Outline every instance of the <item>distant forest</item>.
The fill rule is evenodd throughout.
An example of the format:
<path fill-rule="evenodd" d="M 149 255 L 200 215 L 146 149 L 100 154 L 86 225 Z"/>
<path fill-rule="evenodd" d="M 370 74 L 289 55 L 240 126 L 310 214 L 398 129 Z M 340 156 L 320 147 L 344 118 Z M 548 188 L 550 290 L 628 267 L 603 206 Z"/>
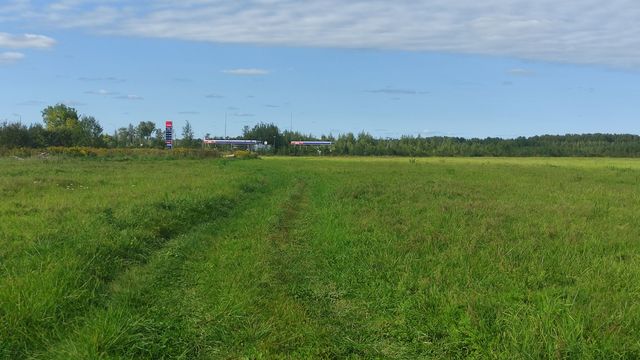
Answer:
<path fill-rule="evenodd" d="M 491 138 L 480 138 L 403 136 L 399 138 L 376 138 L 365 132 L 357 134 L 323 135 L 319 137 L 290 130 L 281 131 L 276 125 L 261 123 L 251 127 L 244 127 L 241 138 L 265 141 L 272 146 L 260 151 L 281 155 L 302 155 L 319 153 L 329 155 L 386 156 L 531 156 L 640 157 L 640 136 L 628 134 L 586 134 L 546 135 L 511 139 Z M 38 123 L 27 126 L 19 122 L 0 122 L 0 148 L 8 149 L 19 148 L 75 147 L 79 146 L 103 148 L 163 148 L 165 133 L 152 122 L 145 121 L 120 128 L 111 134 L 106 134 L 97 120 L 91 116 L 80 116 L 76 110 L 63 104 L 46 107 L 42 112 L 44 125 Z M 195 138 L 191 125 L 187 122 L 182 129 L 182 137 L 174 141 L 176 147 L 193 148 L 203 148 L 203 140 Z M 292 140 L 328 140 L 334 143 L 331 147 L 312 148 L 289 145 Z M 204 138 L 215 138 L 208 133 Z"/>

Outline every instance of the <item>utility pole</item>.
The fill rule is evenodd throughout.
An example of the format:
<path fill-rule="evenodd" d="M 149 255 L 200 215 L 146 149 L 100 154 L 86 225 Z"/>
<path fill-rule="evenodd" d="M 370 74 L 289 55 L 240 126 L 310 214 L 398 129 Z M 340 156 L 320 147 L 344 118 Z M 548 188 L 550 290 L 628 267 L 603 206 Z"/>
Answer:
<path fill-rule="evenodd" d="M 225 118 L 224 133 L 224 137 L 226 140 L 227 136 L 227 112 L 225 112 Z"/>

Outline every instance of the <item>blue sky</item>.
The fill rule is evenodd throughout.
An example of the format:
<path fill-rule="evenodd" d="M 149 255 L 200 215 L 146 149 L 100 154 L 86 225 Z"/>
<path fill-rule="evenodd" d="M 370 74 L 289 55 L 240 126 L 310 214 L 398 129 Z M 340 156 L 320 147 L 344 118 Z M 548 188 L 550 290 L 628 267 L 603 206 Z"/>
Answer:
<path fill-rule="evenodd" d="M 5 0 L 0 5 L 0 121 L 41 122 L 40 110 L 59 101 L 74 107 L 81 113 L 95 116 L 108 132 L 138 121 L 154 121 L 158 126 L 170 118 L 178 130 L 188 119 L 198 135 L 224 135 L 225 113 L 228 136 L 240 135 L 242 126 L 271 121 L 283 128 L 290 128 L 317 135 L 365 131 L 380 137 L 396 137 L 404 134 L 476 137 L 602 132 L 611 133 L 640 133 L 640 3 L 626 0 L 598 1 L 503 0 L 360 1 L 314 0 L 304 1 L 276 0 L 235 1 L 201 0 L 170 1 L 72 0 L 59 1 Z"/>

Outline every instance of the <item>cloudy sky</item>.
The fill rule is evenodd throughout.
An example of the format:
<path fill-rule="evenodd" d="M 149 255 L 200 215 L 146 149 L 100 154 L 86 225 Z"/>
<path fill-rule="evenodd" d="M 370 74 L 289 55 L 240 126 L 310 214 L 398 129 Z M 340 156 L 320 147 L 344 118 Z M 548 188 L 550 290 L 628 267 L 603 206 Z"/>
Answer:
<path fill-rule="evenodd" d="M 255 0 L 233 1 L 203 0 L 61 0 L 2 0 L 0 10 L 0 121 L 39 122 L 42 108 L 60 102 L 73 106 L 81 113 L 95 116 L 109 132 L 133 122 L 173 120 L 179 128 L 189 119 L 198 135 L 223 135 L 227 116 L 227 135 L 238 135 L 243 126 L 265 121 L 318 135 L 365 131 L 383 137 L 410 134 L 475 137 L 598 132 L 640 133 L 640 3 L 636 0 L 497 0 L 349 1 L 327 0 Z"/>

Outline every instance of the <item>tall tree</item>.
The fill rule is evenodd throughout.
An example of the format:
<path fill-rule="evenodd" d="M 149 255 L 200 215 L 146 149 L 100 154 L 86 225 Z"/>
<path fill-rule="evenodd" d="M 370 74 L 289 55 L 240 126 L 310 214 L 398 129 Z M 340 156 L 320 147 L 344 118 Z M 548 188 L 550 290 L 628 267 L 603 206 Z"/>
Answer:
<path fill-rule="evenodd" d="M 137 125 L 136 129 L 136 132 L 145 143 L 145 145 L 148 145 L 149 141 L 149 139 L 155 129 L 155 125 L 153 122 L 149 121 L 142 121 Z"/>
<path fill-rule="evenodd" d="M 126 147 L 131 146 L 132 143 L 130 142 L 131 136 L 127 127 L 121 127 L 117 129 L 117 134 L 114 134 L 117 140 L 117 143 L 119 147 Z"/>
<path fill-rule="evenodd" d="M 53 106 L 49 106 L 42 111 L 43 120 L 46 126 L 47 130 L 52 131 L 62 129 L 72 129 L 78 127 L 79 118 L 77 110 L 64 104 L 60 103 Z"/>
<path fill-rule="evenodd" d="M 96 119 L 92 116 L 88 116 L 84 115 L 80 119 L 78 123 L 78 138 L 77 145 L 90 146 L 104 146 L 104 144 L 101 137 L 103 129 Z"/>
<path fill-rule="evenodd" d="M 182 142 L 184 147 L 193 147 L 194 145 L 194 133 L 189 121 L 186 121 L 186 123 L 182 131 Z"/>
<path fill-rule="evenodd" d="M 24 125 L 18 122 L 12 123 L 2 122 L 4 123 L 0 123 L 0 146 L 11 148 L 16 147 L 26 147 L 31 146 L 30 142 L 30 136 L 28 128 Z"/>
<path fill-rule="evenodd" d="M 127 141 L 129 146 L 135 146 L 139 145 L 138 142 L 138 137 L 136 133 L 135 127 L 131 124 L 129 124 L 127 130 L 127 134 L 128 138 Z"/>
<path fill-rule="evenodd" d="M 243 135 L 245 139 L 249 139 L 262 141 L 266 141 L 273 146 L 273 151 L 275 154 L 278 150 L 282 154 L 286 145 L 284 142 L 284 138 L 278 127 L 272 123 L 260 123 L 251 128 L 246 125 L 243 129 Z"/>
<path fill-rule="evenodd" d="M 166 144 L 165 141 L 165 131 L 160 128 L 159 128 L 155 130 L 155 135 L 152 141 L 152 146 L 155 147 L 160 148 L 164 148 Z"/>

